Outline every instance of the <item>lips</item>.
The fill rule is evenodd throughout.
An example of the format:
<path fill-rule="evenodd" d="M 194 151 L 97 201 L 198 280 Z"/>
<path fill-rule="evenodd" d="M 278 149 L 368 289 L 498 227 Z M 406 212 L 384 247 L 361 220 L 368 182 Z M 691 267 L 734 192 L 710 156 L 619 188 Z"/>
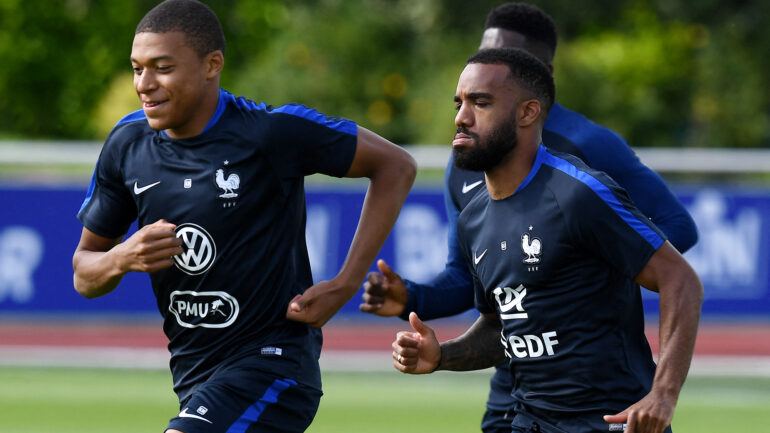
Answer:
<path fill-rule="evenodd" d="M 153 109 L 163 104 L 168 101 L 144 101 L 142 102 L 144 110 L 145 109 Z"/>
<path fill-rule="evenodd" d="M 470 145 L 473 143 L 473 139 L 474 138 L 469 135 L 462 133 L 457 133 L 452 143 L 453 147 L 463 146 Z"/>

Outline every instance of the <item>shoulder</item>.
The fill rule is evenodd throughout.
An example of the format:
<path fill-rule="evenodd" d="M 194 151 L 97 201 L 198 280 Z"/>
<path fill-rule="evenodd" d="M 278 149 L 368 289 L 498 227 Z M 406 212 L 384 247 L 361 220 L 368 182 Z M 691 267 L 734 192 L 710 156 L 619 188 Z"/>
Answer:
<path fill-rule="evenodd" d="M 549 177 L 548 188 L 556 199 L 565 207 L 586 205 L 586 200 L 598 198 L 605 202 L 617 193 L 615 191 L 619 189 L 615 181 L 604 173 L 589 166 L 579 158 L 572 155 L 553 151 L 549 149 L 544 155 L 542 164 L 551 170 L 553 174 Z"/>
<path fill-rule="evenodd" d="M 270 105 L 264 102 L 257 102 L 242 96 L 236 97 L 228 92 L 223 91 L 228 106 L 245 113 L 264 117 L 275 124 L 286 124 L 295 127 L 302 127 L 303 124 L 307 126 L 320 126 L 343 133 L 351 135 L 357 135 L 357 125 L 353 122 L 347 119 L 325 115 L 317 110 L 298 103 L 293 103 L 277 106 Z"/>
<path fill-rule="evenodd" d="M 125 116 L 119 121 L 115 125 L 105 141 L 104 146 L 104 150 L 109 150 L 120 149 L 135 142 L 143 136 L 154 134 L 154 130 L 150 127 L 143 110 L 138 110 Z"/>
<path fill-rule="evenodd" d="M 607 146 L 614 147 L 618 146 L 628 148 L 628 144 L 625 139 L 616 132 L 593 121 L 582 114 L 568 109 L 558 104 L 553 105 L 543 129 L 562 136 L 574 143 L 580 150 L 584 152 L 593 150 L 599 146 L 607 150 Z"/>

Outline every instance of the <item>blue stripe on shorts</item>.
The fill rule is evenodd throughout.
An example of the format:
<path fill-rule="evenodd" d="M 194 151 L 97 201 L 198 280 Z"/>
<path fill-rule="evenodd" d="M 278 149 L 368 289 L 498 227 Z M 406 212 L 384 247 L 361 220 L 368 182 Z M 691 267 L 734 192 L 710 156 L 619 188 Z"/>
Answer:
<path fill-rule="evenodd" d="M 259 400 L 248 408 L 232 426 L 228 429 L 226 433 L 245 433 L 249 426 L 257 422 L 260 416 L 269 405 L 277 402 L 278 397 L 281 392 L 287 389 L 291 386 L 297 385 L 296 381 L 289 379 L 276 379 Z"/>

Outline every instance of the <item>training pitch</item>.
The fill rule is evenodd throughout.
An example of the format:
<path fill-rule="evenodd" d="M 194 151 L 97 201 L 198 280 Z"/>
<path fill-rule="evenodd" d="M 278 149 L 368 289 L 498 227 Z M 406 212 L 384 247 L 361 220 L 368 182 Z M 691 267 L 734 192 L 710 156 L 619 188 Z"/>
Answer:
<path fill-rule="evenodd" d="M 21 433 L 162 432 L 169 418 L 175 415 L 178 407 L 171 389 L 170 373 L 159 370 L 0 367 L 0 432 Z M 310 433 L 381 433 L 467 432 L 478 431 L 490 373 L 442 373 L 426 376 L 408 376 L 394 372 L 324 372 L 324 396 Z M 673 425 L 676 433 L 733 433 L 766 431 L 769 420 L 767 409 L 770 405 L 770 377 L 715 377 L 691 376 L 682 392 Z"/>

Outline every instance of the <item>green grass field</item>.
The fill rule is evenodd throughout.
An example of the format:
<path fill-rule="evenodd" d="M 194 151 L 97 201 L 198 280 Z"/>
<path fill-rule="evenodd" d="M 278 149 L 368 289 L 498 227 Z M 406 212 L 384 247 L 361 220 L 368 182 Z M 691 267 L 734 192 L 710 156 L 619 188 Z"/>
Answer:
<path fill-rule="evenodd" d="M 0 372 L 0 433 L 81 433 L 162 432 L 168 419 L 178 411 L 169 372 L 154 370 L 134 370 L 1 367 Z M 443 373 L 427 376 L 406 376 L 394 371 L 371 373 L 324 373 L 325 394 L 315 421 L 308 432 L 314 433 L 441 432 L 477 432 L 487 391 L 488 373 Z M 673 426 L 676 433 L 732 433 L 769 431 L 770 418 L 770 378 L 690 377 L 682 393 Z"/>

